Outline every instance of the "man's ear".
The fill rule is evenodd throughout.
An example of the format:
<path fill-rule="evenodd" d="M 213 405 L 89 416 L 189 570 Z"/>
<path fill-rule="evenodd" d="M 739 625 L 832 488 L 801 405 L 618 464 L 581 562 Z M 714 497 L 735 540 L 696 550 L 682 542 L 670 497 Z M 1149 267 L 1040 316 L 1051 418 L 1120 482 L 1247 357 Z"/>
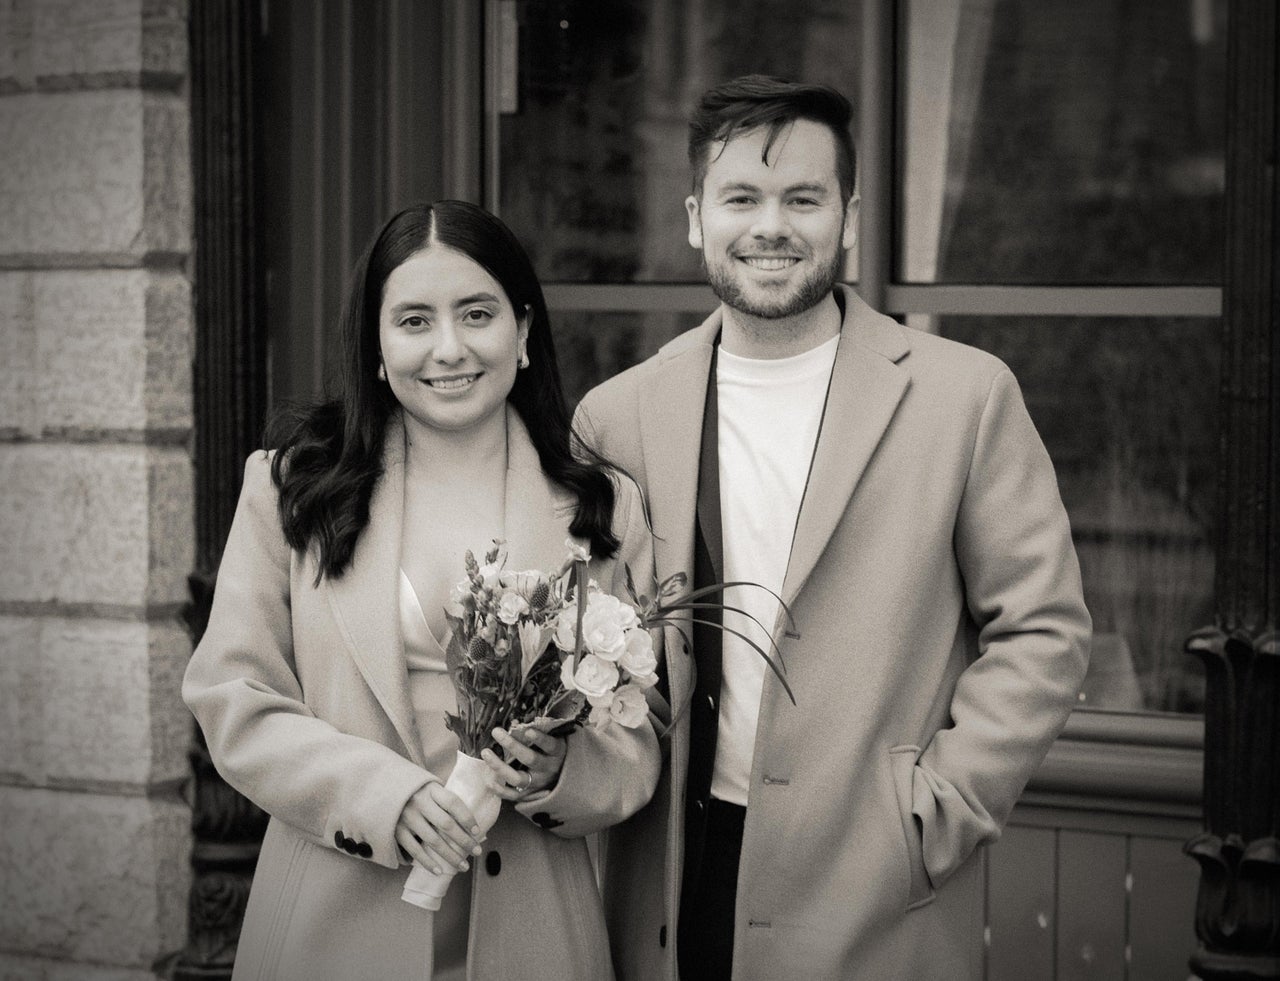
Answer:
<path fill-rule="evenodd" d="M 699 201 L 693 194 L 685 198 L 685 205 L 688 215 L 689 224 L 688 237 L 689 244 L 695 249 L 701 250 L 703 243 Z"/>
<path fill-rule="evenodd" d="M 859 206 L 860 206 L 860 197 L 856 193 L 851 195 L 844 209 L 844 219 L 842 233 L 842 245 L 845 250 L 852 249 L 857 239 Z"/>

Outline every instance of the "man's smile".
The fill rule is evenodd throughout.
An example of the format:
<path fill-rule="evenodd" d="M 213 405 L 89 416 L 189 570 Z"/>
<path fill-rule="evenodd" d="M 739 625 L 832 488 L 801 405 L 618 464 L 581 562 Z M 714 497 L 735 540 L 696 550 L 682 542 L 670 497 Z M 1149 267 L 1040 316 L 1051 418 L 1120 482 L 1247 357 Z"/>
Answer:
<path fill-rule="evenodd" d="M 757 255 L 738 255 L 739 260 L 755 269 L 766 271 L 780 271 L 788 268 L 801 261 L 797 256 L 779 256 Z"/>

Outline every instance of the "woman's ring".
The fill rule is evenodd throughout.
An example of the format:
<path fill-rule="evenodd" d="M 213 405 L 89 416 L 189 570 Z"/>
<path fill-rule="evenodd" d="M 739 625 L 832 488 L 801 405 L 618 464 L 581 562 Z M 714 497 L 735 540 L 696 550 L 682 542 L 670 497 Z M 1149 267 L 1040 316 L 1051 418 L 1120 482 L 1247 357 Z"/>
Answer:
<path fill-rule="evenodd" d="M 531 771 L 526 770 L 524 773 L 526 779 L 522 786 L 517 788 L 518 792 L 522 794 L 529 791 L 533 782 L 533 776 Z"/>

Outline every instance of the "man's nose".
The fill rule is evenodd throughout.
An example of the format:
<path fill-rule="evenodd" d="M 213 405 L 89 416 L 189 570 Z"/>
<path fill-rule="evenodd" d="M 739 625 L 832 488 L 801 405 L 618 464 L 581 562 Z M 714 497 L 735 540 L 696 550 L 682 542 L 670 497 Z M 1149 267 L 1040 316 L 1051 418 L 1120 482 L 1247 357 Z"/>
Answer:
<path fill-rule="evenodd" d="M 780 202 L 774 201 L 766 201 L 758 208 L 752 227 L 752 233 L 755 238 L 773 241 L 784 240 L 789 237 L 790 229 L 788 217 Z"/>

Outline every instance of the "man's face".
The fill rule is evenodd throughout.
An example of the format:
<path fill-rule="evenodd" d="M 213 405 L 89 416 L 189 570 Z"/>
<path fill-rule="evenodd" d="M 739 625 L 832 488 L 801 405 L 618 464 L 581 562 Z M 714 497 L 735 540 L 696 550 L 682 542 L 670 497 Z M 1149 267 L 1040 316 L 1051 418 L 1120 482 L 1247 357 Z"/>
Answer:
<path fill-rule="evenodd" d="M 701 196 L 687 198 L 690 244 L 701 251 L 710 284 L 722 302 L 744 313 L 766 319 L 790 317 L 810 309 L 828 295 L 840 277 L 844 251 L 853 245 L 856 234 L 857 197 L 842 205 L 836 167 L 836 144 L 831 131 L 821 123 L 800 119 L 783 128 L 770 151 L 770 160 L 761 159 L 769 128 L 763 126 L 734 136 L 727 144 L 712 144 Z"/>

